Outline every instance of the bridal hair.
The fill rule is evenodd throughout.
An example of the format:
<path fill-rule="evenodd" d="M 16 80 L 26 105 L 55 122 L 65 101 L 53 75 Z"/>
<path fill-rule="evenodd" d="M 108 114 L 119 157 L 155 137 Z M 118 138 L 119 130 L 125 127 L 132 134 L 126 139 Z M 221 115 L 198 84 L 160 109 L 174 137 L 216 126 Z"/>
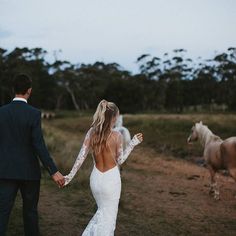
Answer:
<path fill-rule="evenodd" d="M 17 75 L 14 79 L 13 83 L 13 87 L 15 94 L 25 95 L 28 89 L 32 87 L 32 81 L 27 75 L 23 74 L 21 74 Z"/>
<path fill-rule="evenodd" d="M 93 122 L 91 126 L 93 130 L 91 138 L 91 146 L 96 155 L 97 154 L 100 153 L 107 145 L 107 140 L 110 133 L 113 119 L 116 117 L 119 111 L 118 107 L 112 102 L 109 102 L 105 100 L 103 100 L 98 104 L 97 109 L 93 117 Z"/>

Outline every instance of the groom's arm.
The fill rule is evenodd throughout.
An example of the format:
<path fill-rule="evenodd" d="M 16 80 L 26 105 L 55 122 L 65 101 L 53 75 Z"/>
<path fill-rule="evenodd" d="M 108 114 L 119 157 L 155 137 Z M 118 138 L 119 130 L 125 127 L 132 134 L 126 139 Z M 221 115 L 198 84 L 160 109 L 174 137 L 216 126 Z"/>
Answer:
<path fill-rule="evenodd" d="M 53 176 L 58 170 L 49 153 L 45 144 L 42 132 L 41 123 L 41 112 L 39 111 L 37 111 L 37 113 L 35 117 L 34 116 L 34 121 L 32 127 L 32 143 L 41 161 L 44 166 L 48 171 L 51 176 Z"/>

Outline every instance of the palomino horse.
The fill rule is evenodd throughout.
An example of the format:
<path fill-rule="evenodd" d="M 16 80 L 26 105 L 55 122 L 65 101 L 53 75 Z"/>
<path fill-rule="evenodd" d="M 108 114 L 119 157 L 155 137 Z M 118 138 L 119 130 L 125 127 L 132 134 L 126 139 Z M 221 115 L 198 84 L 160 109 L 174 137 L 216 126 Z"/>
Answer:
<path fill-rule="evenodd" d="M 223 140 L 219 137 L 213 134 L 208 127 L 201 122 L 199 122 L 192 127 L 190 136 L 188 138 L 187 142 L 190 143 L 199 140 L 204 149 L 204 153 L 203 155 L 206 165 L 210 172 L 211 179 L 210 190 L 210 194 L 214 193 L 214 197 L 217 201 L 220 199 L 219 188 L 215 179 L 215 175 L 217 171 L 221 169 L 228 170 L 231 177 L 236 181 L 236 137 L 231 137 L 225 140 Z"/>

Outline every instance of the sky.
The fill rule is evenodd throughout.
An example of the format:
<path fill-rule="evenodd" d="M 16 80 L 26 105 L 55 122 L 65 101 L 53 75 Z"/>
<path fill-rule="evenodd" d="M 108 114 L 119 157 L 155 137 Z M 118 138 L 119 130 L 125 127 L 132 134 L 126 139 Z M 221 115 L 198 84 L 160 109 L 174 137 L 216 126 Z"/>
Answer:
<path fill-rule="evenodd" d="M 51 56 L 47 59 L 52 60 L 54 54 L 61 60 L 67 60 L 73 63 L 93 63 L 98 60 L 107 63 L 117 62 L 124 68 L 132 72 L 137 71 L 138 66 L 135 62 L 139 56 L 146 53 L 160 57 L 166 52 L 170 52 L 174 49 L 183 48 L 187 50 L 187 55 L 194 59 L 200 56 L 207 59 L 212 57 L 215 53 L 226 51 L 228 47 L 236 47 L 236 0 L 0 0 L 0 47 L 11 50 L 17 47 L 41 47 L 47 50 Z"/>

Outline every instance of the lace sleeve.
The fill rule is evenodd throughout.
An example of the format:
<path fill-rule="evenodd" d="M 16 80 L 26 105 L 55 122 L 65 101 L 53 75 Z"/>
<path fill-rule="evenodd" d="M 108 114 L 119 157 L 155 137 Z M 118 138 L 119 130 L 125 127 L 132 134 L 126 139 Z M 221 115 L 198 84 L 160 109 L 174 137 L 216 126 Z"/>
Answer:
<path fill-rule="evenodd" d="M 73 178 L 79 169 L 86 158 L 89 152 L 90 146 L 90 140 L 91 128 L 87 133 L 84 140 L 82 147 L 79 153 L 71 170 L 69 174 L 65 176 L 65 185 L 69 184 L 69 183 Z"/>
<path fill-rule="evenodd" d="M 122 137 L 123 136 L 119 135 L 118 139 L 117 158 L 117 162 L 120 166 L 121 165 L 125 162 L 129 155 L 136 145 L 138 145 L 140 142 L 136 135 L 132 138 L 132 139 L 128 144 L 125 150 L 123 152 L 123 146 Z"/>

